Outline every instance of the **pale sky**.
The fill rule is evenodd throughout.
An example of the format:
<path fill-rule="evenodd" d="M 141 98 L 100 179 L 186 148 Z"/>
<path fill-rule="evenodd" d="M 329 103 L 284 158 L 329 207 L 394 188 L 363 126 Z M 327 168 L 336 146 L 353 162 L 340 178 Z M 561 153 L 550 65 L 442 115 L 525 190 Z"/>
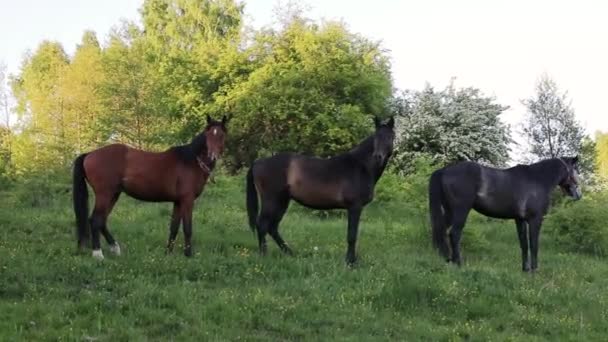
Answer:
<path fill-rule="evenodd" d="M 561 1 L 529 0 L 422 0 L 416 1 L 392 0 L 359 1 L 349 0 L 304 0 L 310 9 L 309 17 L 342 20 L 353 31 L 382 42 L 385 49 L 389 50 L 395 87 L 403 89 L 422 89 L 427 82 L 441 89 L 455 76 L 457 86 L 473 86 L 481 89 L 485 94 L 495 96 L 498 102 L 512 107 L 502 117 L 511 126 L 518 123 L 525 111 L 519 101 L 533 94 L 535 81 L 544 71 L 553 77 L 562 90 L 568 90 L 577 117 L 591 134 L 596 130 L 608 131 L 608 111 L 604 102 L 608 79 L 608 1 L 596 0 Z M 23 54 L 28 49 L 35 49 L 44 38 L 61 42 L 68 53 L 73 52 L 85 29 L 91 29 L 97 32 L 100 41 L 104 41 L 111 27 L 118 24 L 121 18 L 136 20 L 142 0 L 0 0 L 0 60 L 7 64 L 10 72 L 18 71 Z M 273 8 L 278 4 L 278 0 L 250 0 L 245 2 L 246 24 L 257 27 L 273 23 Z"/>

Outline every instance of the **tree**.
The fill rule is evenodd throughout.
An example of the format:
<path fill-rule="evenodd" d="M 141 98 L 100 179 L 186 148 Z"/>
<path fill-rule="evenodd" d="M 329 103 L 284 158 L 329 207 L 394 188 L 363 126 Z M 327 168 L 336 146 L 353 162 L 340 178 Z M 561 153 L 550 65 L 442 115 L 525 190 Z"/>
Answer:
<path fill-rule="evenodd" d="M 537 82 L 535 95 L 521 102 L 526 106 L 527 113 L 523 123 L 523 134 L 527 141 L 528 152 L 527 161 L 536 161 L 542 159 L 576 155 L 580 153 L 585 135 L 583 128 L 575 118 L 574 110 L 567 96 L 567 92 L 560 92 L 555 81 L 545 74 Z"/>
<path fill-rule="evenodd" d="M 10 112 L 9 108 L 10 104 L 10 91 L 8 85 L 7 72 L 7 68 L 6 64 L 0 62 L 0 112 L 3 118 L 0 124 L 0 179 L 6 177 L 10 171 L 11 167 L 12 141 L 12 133 L 10 121 Z"/>
<path fill-rule="evenodd" d="M 456 89 L 452 83 L 445 89 L 437 92 L 430 84 L 422 91 L 406 91 L 394 97 L 392 103 L 392 111 L 399 116 L 397 137 L 396 162 L 401 171 L 406 173 L 410 172 L 414 160 L 419 156 L 424 156 L 441 165 L 460 160 L 469 160 L 497 166 L 504 165 L 508 159 L 509 145 L 511 141 L 509 127 L 500 120 L 500 116 L 508 107 L 497 104 L 493 98 L 484 96 L 479 89 L 473 88 Z"/>
<path fill-rule="evenodd" d="M 69 59 L 60 43 L 44 41 L 33 54 L 25 58 L 22 65 L 21 72 L 12 81 L 13 93 L 17 102 L 16 112 L 19 116 L 23 127 L 19 139 L 15 140 L 14 150 L 15 164 L 25 170 L 39 169 L 43 170 L 52 166 L 67 166 L 71 163 L 74 143 L 68 139 L 70 124 L 66 109 L 66 102 L 63 91 L 62 82 L 69 64 Z"/>
<path fill-rule="evenodd" d="M 68 118 L 70 141 L 75 143 L 74 148 L 76 155 L 100 145 L 102 141 L 97 128 L 102 112 L 102 103 L 100 93 L 100 89 L 104 76 L 102 61 L 102 51 L 94 31 L 85 31 L 62 81 L 62 89 L 66 103 L 66 114 Z"/>
<path fill-rule="evenodd" d="M 171 131 L 170 122 L 168 115 L 167 95 L 164 91 L 153 53 L 141 29 L 132 23 L 124 23 L 122 27 L 110 36 L 110 42 L 103 55 L 102 63 L 105 74 L 100 86 L 100 94 L 103 107 L 98 127 L 103 141 L 114 141 L 129 144 L 142 149 L 148 149 L 159 146 L 165 146 L 164 140 Z"/>
<path fill-rule="evenodd" d="M 184 141 L 200 131 L 207 114 L 217 116 L 226 109 L 217 105 L 217 97 L 223 95 L 225 89 L 229 89 L 234 81 L 250 71 L 245 55 L 239 52 L 239 45 L 242 41 L 241 31 L 242 27 L 243 4 L 232 0 L 146 0 L 142 8 L 142 20 L 144 24 L 145 37 L 150 49 L 149 56 L 159 75 L 157 81 L 166 94 L 166 103 L 172 105 L 168 109 L 173 120 L 181 122 L 181 126 L 175 134 L 177 139 Z"/>
<path fill-rule="evenodd" d="M 338 22 L 312 23 L 298 16 L 294 16 L 280 29 L 265 29 L 256 34 L 245 53 L 249 62 L 253 67 L 248 76 L 232 86 L 218 101 L 233 109 L 236 114 L 231 126 L 231 153 L 232 161 L 236 167 L 247 165 L 257 157 L 283 151 L 295 151 L 323 156 L 327 156 L 349 149 L 372 129 L 371 116 L 384 114 L 386 102 L 391 92 L 390 64 L 380 45 L 348 31 L 343 24 Z"/>
<path fill-rule="evenodd" d="M 596 145 L 596 162 L 597 172 L 598 176 L 604 180 L 608 180 L 608 133 L 600 132 L 596 132 L 596 137 L 595 141 Z"/>

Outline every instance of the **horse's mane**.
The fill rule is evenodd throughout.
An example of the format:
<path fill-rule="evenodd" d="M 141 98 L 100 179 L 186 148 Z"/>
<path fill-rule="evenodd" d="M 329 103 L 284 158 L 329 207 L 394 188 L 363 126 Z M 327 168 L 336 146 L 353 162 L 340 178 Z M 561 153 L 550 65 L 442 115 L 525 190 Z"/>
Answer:
<path fill-rule="evenodd" d="M 201 155 L 207 149 L 205 132 L 203 132 L 194 137 L 189 144 L 184 145 L 174 146 L 168 149 L 177 155 L 179 159 L 185 162 L 192 162 L 196 160 L 197 156 Z"/>
<path fill-rule="evenodd" d="M 348 154 L 357 158 L 358 159 L 363 159 L 367 157 L 373 153 L 374 146 L 373 141 L 375 134 L 372 134 L 366 138 L 361 142 L 350 150 L 342 154 Z"/>
<path fill-rule="evenodd" d="M 510 169 L 518 169 L 525 170 L 525 172 L 532 175 L 536 178 L 543 183 L 550 184 L 553 182 L 553 179 L 563 177 L 564 169 L 561 167 L 562 163 L 558 158 L 549 158 L 528 165 L 522 164 L 518 164 Z"/>
<path fill-rule="evenodd" d="M 356 146 L 347 152 L 336 156 L 338 158 L 351 158 L 363 164 L 369 165 L 373 165 L 371 171 L 376 182 L 380 177 L 384 171 L 388 162 L 388 157 L 382 165 L 375 165 L 369 163 L 372 155 L 374 151 L 374 139 L 376 132 L 366 138 L 360 143 Z"/>

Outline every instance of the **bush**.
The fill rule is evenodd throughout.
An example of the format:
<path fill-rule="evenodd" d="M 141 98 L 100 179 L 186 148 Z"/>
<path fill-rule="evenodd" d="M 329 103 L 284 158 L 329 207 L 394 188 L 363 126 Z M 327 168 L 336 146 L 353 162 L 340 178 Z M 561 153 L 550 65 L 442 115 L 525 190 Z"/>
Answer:
<path fill-rule="evenodd" d="M 71 196 L 71 185 L 65 175 L 59 175 L 52 173 L 47 174 L 31 174 L 28 178 L 19 180 L 14 186 L 16 190 L 16 198 L 19 204 L 30 207 L 45 207 L 50 205 L 55 202 L 59 196 Z"/>
<path fill-rule="evenodd" d="M 568 201 L 554 208 L 546 220 L 548 231 L 555 236 L 555 241 L 562 247 L 573 252 L 585 253 L 605 257 L 608 253 L 608 212 L 606 209 L 608 206 L 608 194 L 607 192 L 589 194 L 581 200 L 577 202 Z"/>

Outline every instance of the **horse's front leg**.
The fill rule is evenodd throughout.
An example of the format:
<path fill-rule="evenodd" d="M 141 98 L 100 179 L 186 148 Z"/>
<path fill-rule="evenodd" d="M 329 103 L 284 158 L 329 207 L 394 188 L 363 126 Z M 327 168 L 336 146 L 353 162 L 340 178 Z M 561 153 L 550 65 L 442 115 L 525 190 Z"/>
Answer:
<path fill-rule="evenodd" d="M 348 225 L 347 240 L 348 246 L 346 256 L 346 263 L 349 265 L 353 265 L 356 261 L 356 244 L 358 232 L 358 227 L 362 208 L 359 206 L 348 208 Z"/>
<path fill-rule="evenodd" d="M 516 224 L 518 236 L 520 244 L 522 263 L 522 271 L 526 272 L 530 270 L 529 256 L 528 249 L 528 239 L 527 224 L 525 220 L 521 219 L 516 219 Z"/>
<path fill-rule="evenodd" d="M 181 214 L 180 209 L 179 202 L 174 202 L 172 215 L 170 225 L 170 229 L 169 236 L 166 248 L 166 252 L 167 254 L 172 252 L 174 247 L 175 241 L 179 230 L 179 226 L 181 222 Z"/>
<path fill-rule="evenodd" d="M 543 221 L 543 217 L 539 215 L 538 217 L 533 218 L 528 221 L 529 227 L 529 239 L 531 256 L 530 271 L 533 272 L 537 270 L 538 266 L 537 258 L 539 246 L 539 238 L 541 226 Z"/>
<path fill-rule="evenodd" d="M 193 199 L 188 199 L 180 203 L 182 222 L 184 234 L 184 255 L 188 257 L 193 256 L 192 247 L 192 240 L 191 242 L 192 234 L 192 217 L 193 203 Z"/>

